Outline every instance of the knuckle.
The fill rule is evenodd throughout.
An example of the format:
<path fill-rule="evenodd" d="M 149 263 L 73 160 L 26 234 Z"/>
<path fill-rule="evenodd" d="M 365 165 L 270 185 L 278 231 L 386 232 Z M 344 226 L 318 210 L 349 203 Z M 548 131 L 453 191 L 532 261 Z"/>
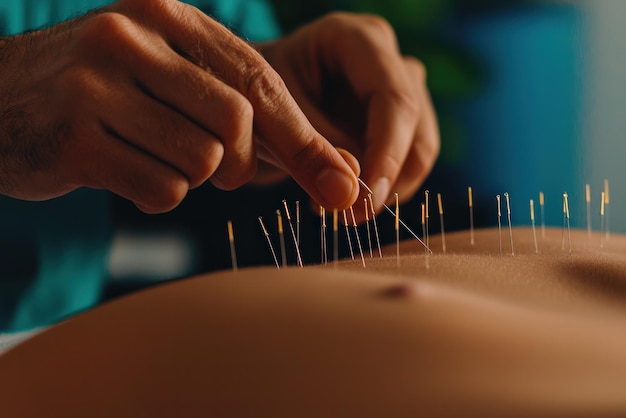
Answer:
<path fill-rule="evenodd" d="M 130 57 L 137 55 L 146 54 L 142 48 L 142 40 L 145 36 L 139 30 L 136 22 L 129 17 L 120 13 L 108 11 L 94 15 L 84 27 L 77 43 L 77 48 L 82 56 L 92 60 L 96 61 L 101 65 L 105 64 L 109 66 L 116 62 L 125 62 Z"/>
<path fill-rule="evenodd" d="M 364 20 L 368 25 L 371 29 L 378 31 L 388 38 L 392 38 L 395 39 L 395 33 L 393 28 L 389 22 L 384 18 L 378 15 L 370 14 L 365 14 L 367 15 L 362 15 Z"/>
<path fill-rule="evenodd" d="M 331 26 L 341 25 L 355 16 L 351 13 L 341 11 L 334 11 L 324 16 L 323 21 L 327 24 Z"/>
<path fill-rule="evenodd" d="M 123 8 L 136 14 L 141 13 L 142 15 L 153 16 L 163 15 L 168 16 L 173 16 L 182 6 L 179 2 L 172 0 L 121 0 L 117 2 Z"/>
<path fill-rule="evenodd" d="M 190 187 L 194 188 L 199 186 L 203 183 L 215 173 L 219 166 L 222 158 L 222 151 L 220 146 L 208 145 L 201 148 L 195 158 L 195 161 L 191 169 L 188 173 Z"/>
<path fill-rule="evenodd" d="M 83 114 L 94 97 L 101 97 L 106 91 L 106 87 L 101 81 L 95 71 L 85 67 L 73 66 L 65 68 L 59 75 L 53 87 L 55 98 L 60 104 L 65 112 L 73 110 L 80 110 Z"/>
<path fill-rule="evenodd" d="M 386 19 L 378 15 L 372 14 L 359 14 L 343 12 L 334 12 L 324 17 L 324 23 L 328 32 L 332 34 L 331 39 L 334 39 L 338 42 L 347 42 L 351 39 L 365 40 L 368 42 L 381 37 L 391 44 L 396 44 L 396 38 L 394 29 Z"/>
<path fill-rule="evenodd" d="M 331 159 L 331 156 L 329 152 L 322 142 L 315 139 L 313 132 L 303 132 L 300 138 L 308 138 L 300 149 L 296 151 L 291 159 L 293 166 L 298 168 L 300 170 L 308 172 L 312 172 L 315 167 L 320 165 L 324 161 Z"/>
<path fill-rule="evenodd" d="M 439 154 L 440 148 L 440 142 L 436 139 L 425 141 L 415 145 L 412 152 L 413 156 L 413 163 L 408 167 L 410 170 L 411 176 L 415 178 L 422 178 L 431 170 Z"/>
<path fill-rule="evenodd" d="M 411 179 L 421 180 L 426 174 L 429 170 L 429 166 L 430 160 L 420 153 L 416 153 L 412 164 L 407 165 L 405 169 L 407 177 Z"/>
<path fill-rule="evenodd" d="M 427 75 L 427 70 L 423 62 L 416 58 L 412 56 L 407 56 L 404 58 L 411 72 L 411 76 L 415 78 L 422 83 L 426 81 Z"/>
<path fill-rule="evenodd" d="M 382 167 L 385 167 L 387 173 L 392 174 L 389 178 L 395 178 L 400 172 L 402 168 L 403 162 L 398 159 L 396 155 L 389 152 L 385 152 L 380 159 Z"/>
<path fill-rule="evenodd" d="M 102 46 L 102 44 L 114 46 L 121 38 L 125 39 L 129 38 L 131 27 L 134 25 L 131 19 L 120 13 L 114 12 L 105 12 L 96 15 L 91 18 L 89 23 L 85 28 L 85 32 L 81 38 L 86 42 L 88 47 L 95 47 Z"/>
<path fill-rule="evenodd" d="M 255 108 L 261 107 L 264 108 L 272 108 L 283 102 L 287 89 L 282 79 L 270 68 L 264 65 L 254 66 L 247 70 L 247 85 L 245 89 L 246 95 Z"/>
<path fill-rule="evenodd" d="M 431 140 L 426 142 L 420 151 L 421 158 L 424 165 L 430 169 L 434 164 L 439 155 L 441 145 L 438 137 L 436 137 Z"/>
<path fill-rule="evenodd" d="M 393 30 L 390 24 L 386 19 L 379 15 L 373 14 L 364 14 L 363 17 L 367 22 L 371 26 L 383 31 L 393 31 Z"/>
<path fill-rule="evenodd" d="M 421 111 L 421 107 L 419 98 L 414 89 L 408 89 L 406 88 L 402 89 L 392 88 L 387 91 L 386 94 L 390 102 L 397 104 L 397 108 L 407 113 L 411 117 L 417 118 Z"/>
<path fill-rule="evenodd" d="M 158 20 L 170 23 L 175 22 L 186 25 L 193 16 L 188 12 L 195 9 L 190 9 L 186 2 L 182 2 L 174 0 L 141 0 L 143 4 L 143 8 L 139 10 L 143 14 L 147 13 L 158 18 Z"/>
<path fill-rule="evenodd" d="M 326 15 L 320 20 L 319 24 L 326 39 L 330 42 L 346 42 L 348 38 L 354 35 L 355 28 L 360 27 L 356 24 L 355 26 L 356 14 L 340 11 L 335 11 Z"/>
<path fill-rule="evenodd" d="M 231 170 L 227 173 L 226 170 L 218 170 L 211 178 L 211 182 L 220 189 L 228 191 L 236 189 L 250 182 L 256 175 L 257 167 L 256 160 L 251 160 L 242 164 L 235 170 Z"/>
<path fill-rule="evenodd" d="M 251 142 L 254 111 L 252 104 L 238 93 L 225 102 L 225 111 L 227 119 L 223 135 L 223 141 L 236 144 L 244 141 Z"/>
<path fill-rule="evenodd" d="M 155 192 L 148 194 L 143 204 L 145 206 L 156 212 L 167 212 L 178 206 L 186 196 L 188 189 L 188 183 L 180 176 L 173 176 L 161 182 L 156 188 Z"/>

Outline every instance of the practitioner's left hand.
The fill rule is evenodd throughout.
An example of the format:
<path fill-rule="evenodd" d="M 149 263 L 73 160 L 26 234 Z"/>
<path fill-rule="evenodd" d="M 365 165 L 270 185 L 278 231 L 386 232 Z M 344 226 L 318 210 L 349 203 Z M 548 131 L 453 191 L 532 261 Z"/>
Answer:
<path fill-rule="evenodd" d="M 431 170 L 439 151 L 439 132 L 435 114 L 425 82 L 425 68 L 416 58 L 402 56 L 399 51 L 394 31 L 386 21 L 377 16 L 335 13 L 318 20 L 275 42 L 256 46 L 282 77 L 291 93 L 314 127 L 335 146 L 347 149 L 359 160 L 362 170 L 361 178 L 373 189 L 380 208 L 382 201 L 392 202 L 394 192 L 398 192 L 401 200 L 408 200 L 417 190 Z"/>

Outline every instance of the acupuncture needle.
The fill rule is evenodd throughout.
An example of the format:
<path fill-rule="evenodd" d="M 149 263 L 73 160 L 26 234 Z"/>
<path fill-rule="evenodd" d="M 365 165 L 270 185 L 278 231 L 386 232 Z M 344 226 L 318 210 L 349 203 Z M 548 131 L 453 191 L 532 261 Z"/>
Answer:
<path fill-rule="evenodd" d="M 425 203 L 421 203 L 421 218 L 422 232 L 423 238 L 425 241 L 426 237 L 426 232 L 425 211 Z M 426 269 L 429 269 L 429 254 L 425 246 L 425 265 Z"/>
<path fill-rule="evenodd" d="M 504 195 L 506 203 L 507 213 L 508 224 L 510 243 L 511 252 L 511 256 L 514 256 L 513 237 L 512 230 L 511 215 L 510 202 L 510 198 L 508 192 L 505 192 Z"/>
<path fill-rule="evenodd" d="M 605 192 L 604 190 L 601 194 L 601 202 L 600 215 L 601 219 L 600 230 L 600 248 L 603 249 L 604 247 L 604 242 L 605 232 L 604 234 L 605 226 Z"/>
<path fill-rule="evenodd" d="M 468 187 L 468 202 L 469 206 L 470 228 L 470 242 L 473 247 L 475 243 L 474 230 L 474 224 L 473 203 L 473 198 L 472 187 Z"/>
<path fill-rule="evenodd" d="M 236 254 L 235 247 L 234 239 L 234 235 L 232 221 L 228 219 L 227 223 L 228 235 L 229 240 L 231 257 L 232 269 L 235 273 L 238 270 Z"/>
<path fill-rule="evenodd" d="M 544 207 L 545 200 L 544 199 L 543 192 L 539 192 L 539 209 L 541 217 L 541 239 L 545 240 L 546 238 L 546 213 Z"/>
<path fill-rule="evenodd" d="M 379 258 L 382 258 L 382 253 L 379 235 L 378 229 L 377 225 L 376 214 L 373 203 L 372 194 L 373 193 L 368 193 L 368 198 L 370 206 L 372 216 L 371 217 L 374 227 L 377 246 L 379 255 Z"/>
<path fill-rule="evenodd" d="M 429 247 L 429 190 L 425 190 L 424 194 L 425 200 L 425 231 L 426 231 L 425 235 L 425 239 L 426 247 L 430 248 Z"/>
<path fill-rule="evenodd" d="M 419 243 L 428 248 L 428 250 L 432 252 L 428 246 L 400 219 L 399 220 L 399 224 L 403 226 Z M 374 196 L 374 194 L 370 187 L 362 180 L 358 178 L 359 183 L 365 187 L 366 188 L 368 192 Z M 395 213 L 393 209 L 392 209 L 383 202 L 381 202 L 383 207 L 393 216 L 395 216 Z"/>
<path fill-rule="evenodd" d="M 296 240 L 298 248 L 300 248 L 301 243 L 300 238 L 301 227 L 300 210 L 300 202 L 296 200 L 295 204 L 296 212 Z"/>
<path fill-rule="evenodd" d="M 446 242 L 445 238 L 444 219 L 444 215 L 442 202 L 442 198 L 440 193 L 437 193 L 437 198 L 439 213 L 440 220 L 441 236 L 442 244 L 442 248 L 444 255 L 446 252 Z"/>
<path fill-rule="evenodd" d="M 571 243 L 571 239 L 570 218 L 569 207 L 568 198 L 568 194 L 564 192 L 563 196 L 565 208 L 566 217 L 567 221 L 568 245 L 568 253 L 571 257 L 572 250 Z"/>
<path fill-rule="evenodd" d="M 609 210 L 610 202 L 609 183 L 608 179 L 604 179 L 604 186 L 605 196 L 604 200 L 605 206 L 605 237 L 607 241 L 610 239 L 610 214 Z"/>
<path fill-rule="evenodd" d="M 326 222 L 326 212 L 324 207 L 320 205 L 320 227 L 321 235 L 320 233 L 321 251 L 321 260 L 322 264 L 327 264 L 328 259 L 327 254 L 326 230 L 327 227 Z"/>
<path fill-rule="evenodd" d="M 370 258 L 373 258 L 373 251 L 372 244 L 370 227 L 369 212 L 367 198 L 364 198 L 364 205 L 366 221 L 366 227 L 368 242 L 368 246 L 369 250 Z"/>
<path fill-rule="evenodd" d="M 565 195 L 567 194 L 563 193 L 562 204 L 563 219 L 562 226 L 562 242 L 561 251 L 564 251 L 565 247 L 565 240 L 566 220 L 566 209 Z"/>
<path fill-rule="evenodd" d="M 356 238 L 359 251 L 362 261 L 363 268 L 365 268 L 366 267 L 365 260 L 361 243 L 359 235 L 358 228 L 356 220 L 353 209 L 352 205 L 350 208 L 351 217 L 353 222 L 353 226 Z"/>
<path fill-rule="evenodd" d="M 346 234 L 348 244 L 352 260 L 354 260 L 355 259 L 353 250 L 352 246 L 352 242 L 350 237 L 349 226 L 347 218 L 346 210 L 343 210 L 343 215 L 344 223 Z"/>
<path fill-rule="evenodd" d="M 282 216 L 280 210 L 276 210 L 278 229 L 280 246 L 281 250 L 282 265 L 284 268 L 287 264 L 287 261 L 286 248 L 284 236 L 283 221 Z"/>
<path fill-rule="evenodd" d="M 500 195 L 496 195 L 497 209 L 498 232 L 499 244 L 499 251 L 501 257 L 502 255 L 502 245 L 501 224 L 501 199 Z"/>
<path fill-rule="evenodd" d="M 586 207 L 587 229 L 587 233 L 588 241 L 592 240 L 591 239 L 592 232 L 591 221 L 591 200 L 590 185 L 586 183 L 585 188 L 585 195 Z"/>
<path fill-rule="evenodd" d="M 268 231 L 265 226 L 263 220 L 261 216 L 259 216 L 258 219 L 259 222 L 263 232 L 265 236 L 273 258 L 276 265 L 279 270 L 280 266 L 273 246 Z"/>
<path fill-rule="evenodd" d="M 333 241 L 334 245 L 333 249 L 334 255 L 333 253 L 334 259 L 334 265 L 335 269 L 337 267 L 338 257 L 338 209 L 336 208 L 334 209 L 333 210 Z"/>
<path fill-rule="evenodd" d="M 282 200 L 282 201 L 285 211 L 287 219 L 290 229 L 296 252 L 298 266 L 303 267 L 298 241 L 288 207 L 287 201 L 286 200 Z"/>
<path fill-rule="evenodd" d="M 400 217 L 399 212 L 399 198 L 398 193 L 394 193 L 395 201 L 395 221 L 396 243 L 396 254 L 397 266 L 399 269 L 400 265 L 400 249 L 399 226 Z"/>
<path fill-rule="evenodd" d="M 538 254 L 538 247 L 536 231 L 535 222 L 534 199 L 530 199 L 530 216 L 532 228 L 534 244 L 535 249 L 535 253 Z"/>

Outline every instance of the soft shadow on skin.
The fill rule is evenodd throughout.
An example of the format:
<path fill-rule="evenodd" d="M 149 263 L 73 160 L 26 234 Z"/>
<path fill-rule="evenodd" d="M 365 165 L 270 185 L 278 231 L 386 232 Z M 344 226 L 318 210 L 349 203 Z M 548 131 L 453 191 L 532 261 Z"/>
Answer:
<path fill-rule="evenodd" d="M 568 263 L 562 266 L 566 277 L 577 285 L 605 296 L 620 302 L 626 302 L 626 263 L 609 263 L 599 260 L 580 259 L 582 260 L 572 260 Z"/>

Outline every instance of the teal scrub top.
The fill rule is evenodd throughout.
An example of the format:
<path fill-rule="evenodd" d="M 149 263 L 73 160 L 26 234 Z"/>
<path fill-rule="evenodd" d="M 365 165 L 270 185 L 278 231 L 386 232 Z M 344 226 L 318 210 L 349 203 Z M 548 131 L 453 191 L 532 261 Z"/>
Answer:
<path fill-rule="evenodd" d="M 109 203 L 107 191 L 81 189 L 65 196 L 43 202 L 27 202 L 0 195 L 0 331 L 20 331 L 51 324 L 72 314 L 90 308 L 99 301 L 103 286 L 108 277 L 107 264 L 113 234 L 109 218 Z M 108 0 L 12 0 L 0 2 L 0 35 L 5 36 L 55 24 L 112 2 Z M 279 33 L 270 8 L 263 0 L 190 0 L 186 1 L 221 21 L 240 35 L 252 41 L 266 41 L 277 37 Z"/>

